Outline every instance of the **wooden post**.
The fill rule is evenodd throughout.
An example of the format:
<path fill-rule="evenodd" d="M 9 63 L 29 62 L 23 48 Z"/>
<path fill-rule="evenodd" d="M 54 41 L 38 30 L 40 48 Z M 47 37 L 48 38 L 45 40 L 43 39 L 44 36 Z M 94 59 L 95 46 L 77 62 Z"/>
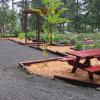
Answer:
<path fill-rule="evenodd" d="M 40 18 L 39 14 L 36 15 L 37 17 L 36 16 L 37 20 L 36 29 L 37 31 L 37 35 L 38 47 L 40 46 Z"/>
<path fill-rule="evenodd" d="M 37 26 L 37 14 L 35 14 L 35 23 L 36 35 L 36 41 L 38 41 L 38 37 L 37 32 L 38 29 L 37 28 L 38 24 Z"/>
<path fill-rule="evenodd" d="M 50 22 L 49 25 L 49 34 L 50 40 L 49 41 L 51 46 L 53 41 L 52 37 L 52 33 L 53 29 L 52 31 L 53 26 Z"/>
<path fill-rule="evenodd" d="M 22 13 L 21 23 L 22 27 L 22 32 L 24 32 L 24 13 Z"/>
<path fill-rule="evenodd" d="M 24 26 L 25 38 L 25 44 L 27 44 L 27 14 L 25 12 L 24 17 Z"/>

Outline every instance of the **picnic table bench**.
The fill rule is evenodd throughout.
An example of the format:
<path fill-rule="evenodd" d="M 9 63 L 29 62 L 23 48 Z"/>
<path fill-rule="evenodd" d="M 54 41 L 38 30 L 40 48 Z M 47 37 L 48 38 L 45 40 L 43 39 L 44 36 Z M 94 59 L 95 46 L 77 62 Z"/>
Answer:
<path fill-rule="evenodd" d="M 94 79 L 93 74 L 95 74 L 100 75 L 100 66 L 89 66 L 91 67 L 84 68 L 82 69 L 88 72 L 89 78 L 89 79 L 93 81 Z"/>
<path fill-rule="evenodd" d="M 81 67 L 79 68 L 83 69 L 83 70 L 88 72 L 89 78 L 92 82 L 94 79 L 93 74 L 97 74 L 98 75 L 99 74 L 100 76 L 100 66 L 86 66 L 85 68 L 84 64 L 80 64 Z M 57 60 L 64 62 L 67 61 L 68 63 L 69 64 L 73 66 L 74 66 L 76 58 L 74 57 L 62 57 Z"/>
<path fill-rule="evenodd" d="M 68 63 L 69 64 L 73 66 L 76 59 L 76 57 L 62 57 L 58 59 L 59 61 L 63 62 L 67 61 Z"/>
<path fill-rule="evenodd" d="M 94 80 L 93 75 L 94 74 L 98 74 L 99 73 L 100 75 L 100 65 L 98 66 L 91 66 L 91 64 L 90 59 L 94 58 L 98 58 L 96 59 L 100 60 L 100 49 L 92 49 L 88 50 L 76 51 L 66 52 L 66 53 L 71 55 L 76 56 L 76 59 L 67 60 L 69 63 L 70 61 L 72 66 L 73 65 L 72 73 L 75 73 L 78 67 L 79 68 L 80 68 L 88 72 L 89 78 L 90 80 Z M 84 63 L 80 63 L 81 58 L 82 59 L 85 59 L 85 62 Z"/>

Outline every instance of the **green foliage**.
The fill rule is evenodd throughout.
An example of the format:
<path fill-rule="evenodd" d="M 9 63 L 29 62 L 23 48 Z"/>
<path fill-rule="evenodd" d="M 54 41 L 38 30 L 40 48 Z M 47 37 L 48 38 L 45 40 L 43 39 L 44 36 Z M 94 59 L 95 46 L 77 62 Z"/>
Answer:
<path fill-rule="evenodd" d="M 31 6 L 37 8 L 43 7 L 42 0 L 31 0 L 32 2 Z M 27 1 L 31 2 L 29 0 Z"/>
<path fill-rule="evenodd" d="M 78 50 L 84 50 L 89 49 L 93 49 L 97 48 L 96 44 L 92 44 L 88 45 L 84 44 L 78 44 L 78 46 L 77 44 L 75 48 Z"/>
<path fill-rule="evenodd" d="M 1 31 L 3 36 L 5 32 L 6 34 L 8 31 L 12 33 L 16 32 L 15 31 L 16 23 L 16 12 L 15 11 L 8 8 L 9 7 L 1 4 L 0 9 L 0 30 L 3 30 Z M 4 0 L 4 1 L 5 1 L 6 0 Z"/>
<path fill-rule="evenodd" d="M 50 37 L 51 34 L 43 34 L 42 36 L 41 34 L 41 39 L 45 41 L 50 43 L 51 39 L 51 35 Z M 55 36 L 56 35 L 52 34 L 52 41 L 55 41 Z"/>
<path fill-rule="evenodd" d="M 30 40 L 31 39 L 36 36 L 36 35 L 35 31 L 31 32 L 27 32 L 27 36 Z"/>
<path fill-rule="evenodd" d="M 96 42 L 98 43 L 95 43 L 95 48 L 100 48 L 100 43 Z"/>
<path fill-rule="evenodd" d="M 16 17 L 16 12 L 14 10 L 10 10 L 9 13 L 9 26 L 11 33 L 14 33 L 16 28 L 15 29 L 16 25 L 16 20 L 17 22 Z"/>
<path fill-rule="evenodd" d="M 42 0 L 43 3 L 46 4 L 50 3 L 50 0 Z"/>
<path fill-rule="evenodd" d="M 64 3 L 59 0 L 42 0 L 43 4 L 45 5 L 48 10 L 48 13 L 46 15 L 42 15 L 45 20 L 46 20 L 48 24 L 48 28 L 46 23 L 43 28 L 44 32 L 47 32 L 49 37 L 47 38 L 50 40 L 48 40 L 51 45 L 54 37 L 53 34 L 54 29 L 54 25 L 60 23 L 69 22 L 69 19 L 65 18 L 64 19 L 61 15 L 65 13 L 68 9 L 64 7 Z"/>
<path fill-rule="evenodd" d="M 36 37 L 36 35 L 35 31 L 33 32 L 27 32 L 27 38 L 32 39 L 35 37 Z M 18 34 L 18 38 L 20 39 L 24 39 L 25 38 L 25 34 L 26 33 L 22 32 Z"/>
<path fill-rule="evenodd" d="M 66 44 L 71 43 L 72 40 L 77 41 L 77 39 L 76 35 L 72 33 L 68 34 L 56 34 L 56 31 L 55 34 L 52 34 L 52 41 L 56 43 L 57 42 L 58 43 L 62 43 Z M 50 36 L 47 36 L 50 34 L 42 34 L 41 37 L 41 39 L 46 41 L 50 41 L 51 37 L 50 39 Z"/>
<path fill-rule="evenodd" d="M 96 33 L 94 34 L 79 34 L 77 40 L 78 41 L 75 48 L 80 50 L 85 49 L 89 49 L 100 48 L 100 43 L 99 45 L 100 39 L 100 33 Z M 88 39 L 90 40 L 87 40 Z"/>
<path fill-rule="evenodd" d="M 84 48 L 83 44 L 79 44 L 75 46 L 75 49 L 80 50 L 82 50 Z"/>
<path fill-rule="evenodd" d="M 82 48 L 80 49 L 91 48 L 100 48 L 100 42 L 99 44 L 100 40 L 100 33 L 90 34 L 78 34 L 72 33 L 69 33 L 65 34 L 53 34 L 53 42 L 57 43 L 66 44 L 71 44 L 69 43 L 77 45 L 76 46 L 76 48 Z M 83 46 L 81 45 L 85 43 L 85 41 L 84 43 L 85 39 L 90 39 L 94 42 L 90 44 L 92 45 L 87 46 L 89 45 L 85 46 L 87 45 Z M 42 40 L 48 41 L 48 34 L 42 34 L 41 37 Z"/>
<path fill-rule="evenodd" d="M 19 33 L 18 36 L 19 39 L 25 39 L 25 33 Z"/>
<path fill-rule="evenodd" d="M 61 17 L 61 14 L 65 13 L 68 9 L 63 7 L 64 3 L 59 0 L 42 0 L 44 4 L 45 4 L 48 9 L 48 15 L 47 13 L 46 17 L 44 17 L 46 21 L 47 19 L 48 23 L 53 24 L 61 23 L 65 22 L 69 22 L 70 21 L 66 18 Z"/>

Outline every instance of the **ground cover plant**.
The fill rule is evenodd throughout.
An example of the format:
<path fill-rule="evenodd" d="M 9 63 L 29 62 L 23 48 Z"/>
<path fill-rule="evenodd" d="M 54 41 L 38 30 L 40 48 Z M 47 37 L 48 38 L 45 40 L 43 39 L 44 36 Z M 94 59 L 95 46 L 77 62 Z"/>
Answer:
<path fill-rule="evenodd" d="M 82 34 L 70 33 L 60 34 L 56 33 L 56 30 L 52 35 L 52 41 L 54 44 L 67 45 L 71 44 L 77 46 L 74 48 L 79 49 L 83 49 L 96 48 L 100 48 L 100 43 L 99 45 L 100 39 L 100 33 L 80 33 Z M 36 35 L 35 30 L 34 32 L 30 32 L 26 33 L 28 34 L 28 39 L 32 39 L 30 40 L 36 39 Z M 44 42 L 48 42 L 49 38 L 49 35 L 46 33 L 47 34 L 41 33 L 41 40 L 46 41 Z M 21 39 L 25 38 L 25 33 L 19 33 L 18 37 Z M 86 42 L 87 40 L 87 44 Z M 92 40 L 92 44 L 91 42 Z"/>
<path fill-rule="evenodd" d="M 27 32 L 27 38 L 32 40 L 35 39 L 36 39 L 36 32 L 34 31 L 32 32 Z M 18 38 L 21 39 L 25 39 L 25 32 L 21 32 L 18 34 Z"/>
<path fill-rule="evenodd" d="M 80 46 L 85 43 L 85 41 L 90 39 L 90 43 L 91 41 L 94 43 L 91 43 L 96 45 L 96 47 L 100 47 L 99 45 L 100 39 L 100 33 L 91 33 L 93 34 L 88 33 L 90 34 L 84 33 L 79 34 L 73 33 L 60 34 L 56 34 L 56 31 L 54 35 L 53 33 L 53 42 L 56 43 L 61 43 L 66 45 L 67 44 L 71 44 L 71 43 L 77 46 L 77 45 L 81 45 Z M 46 41 L 48 40 L 48 34 L 42 34 L 41 36 L 41 40 L 42 39 Z"/>
<path fill-rule="evenodd" d="M 76 43 L 76 47 L 75 48 L 79 50 L 87 49 L 91 49 L 100 48 L 100 43 L 99 45 L 100 39 L 100 33 L 95 33 L 93 34 L 84 34 L 78 35 L 77 42 Z"/>

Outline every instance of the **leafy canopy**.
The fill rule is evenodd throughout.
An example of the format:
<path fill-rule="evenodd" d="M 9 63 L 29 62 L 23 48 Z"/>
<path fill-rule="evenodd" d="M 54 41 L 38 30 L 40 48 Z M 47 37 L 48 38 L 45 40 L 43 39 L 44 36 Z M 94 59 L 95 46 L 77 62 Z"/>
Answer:
<path fill-rule="evenodd" d="M 49 23 L 54 24 L 66 22 L 69 22 L 69 19 L 65 18 L 62 17 L 62 13 L 63 15 L 68 9 L 64 7 L 64 3 L 59 0 L 42 0 L 43 4 L 47 7 L 48 11 L 48 14 L 45 16 L 44 17 L 48 22 Z"/>

